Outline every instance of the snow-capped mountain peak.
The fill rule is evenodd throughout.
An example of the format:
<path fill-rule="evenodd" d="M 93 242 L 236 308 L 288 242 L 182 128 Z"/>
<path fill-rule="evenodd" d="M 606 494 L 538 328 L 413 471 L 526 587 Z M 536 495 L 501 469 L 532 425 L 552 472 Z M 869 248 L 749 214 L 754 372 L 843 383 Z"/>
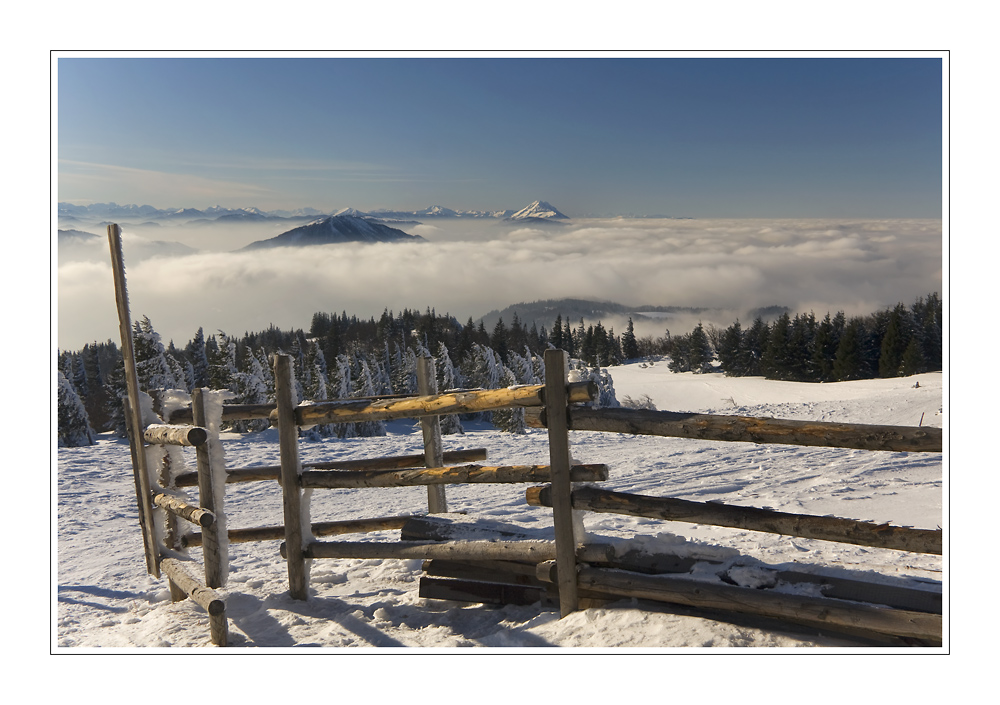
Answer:
<path fill-rule="evenodd" d="M 531 218 L 538 219 L 567 219 L 569 217 L 562 213 L 550 204 L 544 201 L 536 200 L 528 206 L 510 216 L 509 220 L 522 220 Z"/>

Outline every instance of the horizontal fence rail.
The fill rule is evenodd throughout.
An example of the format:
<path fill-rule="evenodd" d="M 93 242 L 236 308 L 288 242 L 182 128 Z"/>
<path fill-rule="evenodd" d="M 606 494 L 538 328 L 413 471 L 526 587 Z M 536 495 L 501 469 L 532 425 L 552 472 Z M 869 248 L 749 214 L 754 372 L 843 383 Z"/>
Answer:
<path fill-rule="evenodd" d="M 938 530 L 915 529 L 833 517 L 803 515 L 711 502 L 706 503 L 609 491 L 591 487 L 580 487 L 571 492 L 572 505 L 574 509 L 711 525 L 881 548 L 940 555 L 942 551 L 942 532 Z M 551 488 L 547 486 L 527 489 L 527 504 L 535 506 L 551 506 Z"/>
<path fill-rule="evenodd" d="M 413 516 L 402 516 L 311 523 L 311 532 L 314 537 L 324 536 L 374 532 L 401 529 Z M 227 530 L 230 544 L 284 539 L 284 525 Z M 196 547 L 202 545 L 203 538 L 201 533 L 191 533 L 183 536 L 181 542 L 183 547 Z"/>
<path fill-rule="evenodd" d="M 373 401 L 337 401 L 298 405 L 295 409 L 295 423 L 300 426 L 333 423 L 340 423 L 418 418 L 429 416 L 474 413 L 512 407 L 526 407 L 543 406 L 545 402 L 545 385 L 526 385 L 500 389 L 456 392 L 419 397 Z M 567 384 L 566 390 L 570 403 L 586 403 L 596 398 L 598 391 L 595 382 L 587 381 Z M 270 416 L 272 424 L 277 423 L 277 410 Z"/>
<path fill-rule="evenodd" d="M 302 462 L 303 470 L 398 470 L 423 467 L 425 455 L 410 455 L 340 461 Z M 280 475 L 280 465 L 228 469 L 226 483 L 234 483 L 269 480 L 278 480 Z M 443 461 L 449 463 L 466 463 L 486 459 L 488 451 L 484 448 L 444 452 Z M 177 476 L 175 483 L 177 487 L 197 486 L 197 473 L 184 473 Z"/>
<path fill-rule="evenodd" d="M 513 483 L 546 482 L 551 480 L 551 468 L 547 465 L 497 466 L 462 465 L 462 466 L 400 470 L 343 471 L 306 471 L 301 474 L 301 486 L 306 489 L 333 488 L 394 487 L 476 483 Z M 608 466 L 599 464 L 572 466 L 571 471 L 571 482 L 587 482 L 604 481 L 608 479 Z"/>
<path fill-rule="evenodd" d="M 943 430 L 935 427 L 911 427 L 787 420 L 762 417 L 751 417 L 615 408 L 592 409 L 572 408 L 568 410 L 569 429 L 673 437 L 713 441 L 725 441 L 831 447 L 882 451 L 943 452 Z M 544 409 L 530 409 L 525 413 L 527 426 L 543 428 L 548 426 Z"/>
<path fill-rule="evenodd" d="M 276 403 L 267 403 L 263 404 L 223 404 L 221 420 L 225 422 L 244 420 L 269 419 L 276 408 Z M 167 422 L 171 424 L 190 423 L 194 420 L 190 404 L 173 409 L 170 413 Z M 395 399 L 414 398 L 414 394 L 388 394 L 383 395 L 360 397 L 353 397 L 342 401 L 378 401 Z M 480 389 L 462 389 L 460 390 L 448 390 L 448 393 L 484 391 Z"/>
<path fill-rule="evenodd" d="M 208 441 L 208 432 L 205 428 L 197 426 L 183 425 L 151 424 L 144 429 L 143 438 L 145 442 L 153 444 L 185 446 L 200 446 Z"/>

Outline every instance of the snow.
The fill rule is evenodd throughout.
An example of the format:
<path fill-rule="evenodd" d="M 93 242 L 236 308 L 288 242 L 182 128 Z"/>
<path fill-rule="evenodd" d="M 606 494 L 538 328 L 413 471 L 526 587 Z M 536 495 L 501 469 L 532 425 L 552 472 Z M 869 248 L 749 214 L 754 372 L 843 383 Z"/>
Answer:
<path fill-rule="evenodd" d="M 559 620 L 558 612 L 538 606 L 494 606 L 419 598 L 420 560 L 313 560 L 307 603 L 290 599 L 286 567 L 274 542 L 230 544 L 230 575 L 225 589 L 231 646 L 268 652 L 294 646 L 344 647 L 352 653 L 423 649 L 436 653 L 464 647 L 508 653 L 536 653 L 537 647 L 568 647 L 619 653 L 661 653 L 675 650 L 822 647 L 822 652 L 859 651 L 856 640 L 807 630 L 713 621 L 667 610 L 648 611 L 629 599 L 584 609 Z M 942 455 L 709 442 L 573 431 L 570 442 L 575 463 L 608 463 L 611 477 L 599 486 L 612 490 L 836 516 L 933 529 L 945 525 Z M 175 652 L 210 647 L 207 616 L 191 599 L 171 604 L 166 581 L 146 575 L 128 443 L 101 433 L 95 446 L 57 449 L 57 569 L 51 638 L 54 651 L 77 653 L 111 649 Z M 883 424 L 943 426 L 942 374 L 827 384 L 805 384 L 669 372 L 665 363 L 648 361 L 609 369 L 619 399 L 649 394 L 658 409 Z M 718 581 L 720 572 L 739 585 L 771 585 L 776 569 L 813 572 L 937 591 L 944 581 L 947 558 L 682 523 L 589 512 L 580 514 L 590 540 L 629 543 L 701 559 L 690 579 Z M 447 487 L 448 509 L 466 521 L 498 521 L 536 532 L 551 528 L 551 509 L 526 505 L 523 485 L 467 485 Z M 313 491 L 310 501 L 312 521 L 380 517 L 425 512 L 427 497 L 424 487 Z M 420 453 L 423 438 L 417 421 L 388 422 L 386 437 L 302 440 L 302 462 Z M 469 422 L 464 434 L 444 436 L 445 450 L 484 447 L 495 464 L 547 464 L 547 432 L 535 429 L 516 436 Z M 230 528 L 282 524 L 282 499 L 276 482 L 227 484 L 225 503 Z M 256 434 L 221 434 L 227 467 L 279 464 L 277 431 L 273 428 Z M 398 530 L 336 540 L 395 541 Z M 912 651 L 940 653 L 941 649 L 920 647 Z M 200 564 L 200 549 L 191 549 L 190 554 Z"/>

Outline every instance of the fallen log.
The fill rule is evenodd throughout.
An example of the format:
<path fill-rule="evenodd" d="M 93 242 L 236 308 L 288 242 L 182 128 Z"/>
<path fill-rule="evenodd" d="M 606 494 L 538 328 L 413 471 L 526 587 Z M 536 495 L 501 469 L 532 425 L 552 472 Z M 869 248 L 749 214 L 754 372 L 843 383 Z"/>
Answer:
<path fill-rule="evenodd" d="M 480 483 L 515 483 L 542 482 L 551 480 L 550 466 L 544 465 L 514 466 L 489 466 L 466 465 L 462 466 L 400 470 L 340 471 L 306 471 L 301 474 L 301 486 L 306 489 L 329 488 L 396 487 L 430 485 Z M 576 482 L 604 481 L 608 476 L 607 465 L 575 465 L 571 469 L 571 481 Z"/>
<path fill-rule="evenodd" d="M 570 430 L 597 431 L 684 438 L 711 441 L 724 441 L 830 447 L 885 451 L 924 452 L 943 452 L 943 430 L 935 427 L 911 427 L 786 420 L 772 418 L 718 415 L 620 408 L 593 409 L 578 407 L 569 409 L 568 417 Z M 545 409 L 526 411 L 526 422 L 530 427 L 547 427 Z"/>
<path fill-rule="evenodd" d="M 572 508 L 604 513 L 611 513 L 734 528 L 881 548 L 940 555 L 942 551 L 942 532 L 938 530 L 917 529 L 832 517 L 802 515 L 712 502 L 705 503 L 671 498 L 654 497 L 616 492 L 590 487 L 580 487 L 572 491 Z M 526 492 L 527 504 L 535 506 L 551 506 L 551 490 L 547 486 L 530 488 Z"/>
<path fill-rule="evenodd" d="M 797 623 L 833 628 L 838 627 L 924 640 L 937 644 L 942 643 L 942 615 L 894 609 L 832 599 L 794 595 L 706 582 L 666 575 L 653 576 L 616 570 L 579 566 L 577 578 L 581 588 L 614 595 L 679 604 L 701 608 L 726 610 L 781 619 Z M 543 581 L 554 582 L 556 578 L 555 562 L 545 562 L 538 565 L 537 577 Z"/>

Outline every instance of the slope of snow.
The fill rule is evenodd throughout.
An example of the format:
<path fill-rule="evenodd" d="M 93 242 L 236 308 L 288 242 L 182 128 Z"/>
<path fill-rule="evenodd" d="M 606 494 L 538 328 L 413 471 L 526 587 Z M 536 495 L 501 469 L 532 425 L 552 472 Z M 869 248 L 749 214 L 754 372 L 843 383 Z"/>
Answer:
<path fill-rule="evenodd" d="M 855 640 L 808 630 L 712 621 L 666 610 L 649 611 L 626 599 L 564 617 L 539 605 L 501 607 L 419 598 L 420 560 L 314 560 L 311 564 L 310 599 L 304 603 L 289 599 L 286 566 L 278 553 L 279 541 L 230 544 L 231 571 L 226 589 L 231 646 L 273 649 L 295 646 L 348 647 L 356 653 L 366 649 L 482 647 L 531 652 L 542 646 L 653 650 L 708 647 L 857 648 Z M 573 431 L 570 439 L 575 462 L 609 464 L 607 489 L 879 521 L 932 529 L 944 524 L 942 455 L 709 442 Z M 96 447 L 58 449 L 58 566 L 51 639 L 55 649 L 74 651 L 106 647 L 148 650 L 209 646 L 206 614 L 190 600 L 171 604 L 166 581 L 146 575 L 127 443 L 103 433 Z M 619 399 L 649 394 L 659 409 L 904 425 L 942 425 L 942 374 L 821 385 L 669 373 L 665 364 L 634 364 L 610 369 Z M 583 513 L 584 528 L 594 540 L 627 540 L 638 536 L 676 552 L 710 554 L 752 576 L 761 565 L 850 577 L 932 590 L 940 588 L 946 562 L 940 557 L 611 514 Z M 525 485 L 467 485 L 447 487 L 448 510 L 464 520 L 497 520 L 531 530 L 551 528 L 551 510 L 525 504 Z M 417 487 L 312 491 L 312 521 L 391 516 L 426 511 L 426 489 Z M 422 452 L 422 435 L 416 422 L 391 422 L 387 437 L 300 442 L 303 461 L 350 459 Z M 520 437 L 474 426 L 461 436 L 445 436 L 445 449 L 487 447 L 491 464 L 548 463 L 547 433 L 535 429 Z M 276 482 L 227 485 L 226 505 L 230 528 L 281 524 L 282 500 Z M 231 468 L 279 463 L 278 435 L 273 429 L 255 435 L 224 434 L 226 465 Z M 398 530 L 331 538 L 341 540 L 395 541 Z"/>

